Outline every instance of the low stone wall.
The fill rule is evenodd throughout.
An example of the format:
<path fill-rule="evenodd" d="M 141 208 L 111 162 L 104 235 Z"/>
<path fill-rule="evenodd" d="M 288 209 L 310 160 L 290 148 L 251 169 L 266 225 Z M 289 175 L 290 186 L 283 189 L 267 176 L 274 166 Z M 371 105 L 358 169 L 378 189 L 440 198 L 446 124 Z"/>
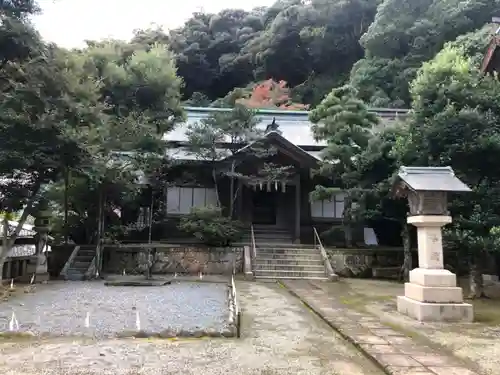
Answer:
<path fill-rule="evenodd" d="M 337 275 L 344 277 L 375 277 L 382 274 L 381 270 L 385 269 L 402 267 L 404 254 L 402 248 L 380 247 L 374 247 L 372 248 L 329 249 L 326 249 L 332 267 Z M 460 263 L 456 253 L 454 252 L 445 252 L 444 255 L 445 268 L 449 269 L 453 272 L 463 273 L 463 267 Z M 416 248 L 412 252 L 412 256 L 413 268 L 418 267 L 418 254 Z M 390 275 L 396 274 L 391 270 Z M 373 269 L 377 270 L 374 275 Z"/>
<path fill-rule="evenodd" d="M 372 269 L 375 267 L 394 267 L 402 264 L 403 260 L 403 251 L 399 248 L 366 248 L 364 249 L 327 249 L 327 253 L 335 273 L 340 276 L 345 277 L 373 277 Z"/>
<path fill-rule="evenodd" d="M 243 247 L 227 248 L 211 248 L 188 246 L 165 246 L 154 246 L 155 249 L 152 272 L 158 274 L 167 274 L 180 273 L 197 274 L 201 272 L 204 274 L 232 274 L 233 268 L 237 274 L 243 271 Z M 146 254 L 144 245 L 140 246 L 107 247 L 104 251 L 103 271 L 107 273 L 122 273 L 124 269 L 127 274 L 136 274 L 144 272 L 141 265 Z"/>

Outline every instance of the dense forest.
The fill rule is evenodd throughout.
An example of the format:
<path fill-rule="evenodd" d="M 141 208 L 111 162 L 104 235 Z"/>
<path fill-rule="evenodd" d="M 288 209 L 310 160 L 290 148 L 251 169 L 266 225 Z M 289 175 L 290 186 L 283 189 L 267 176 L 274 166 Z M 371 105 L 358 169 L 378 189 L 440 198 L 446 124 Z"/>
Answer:
<path fill-rule="evenodd" d="M 132 42 L 140 44 L 161 41 L 168 42 L 175 53 L 178 71 L 184 82 L 183 96 L 194 104 L 204 105 L 226 95 L 236 88 L 245 88 L 255 82 L 270 78 L 286 81 L 292 87 L 295 101 L 315 105 L 333 88 L 349 82 L 359 90 L 361 98 L 370 105 L 377 107 L 410 108 L 409 86 L 423 62 L 430 60 L 443 48 L 444 44 L 473 31 L 465 42 L 482 53 L 490 39 L 491 26 L 485 26 L 499 9 L 500 1 L 421 0 L 417 1 L 399 0 L 280 0 L 268 8 L 259 8 L 249 12 L 229 9 L 216 14 L 195 14 L 180 28 L 165 34 L 158 30 L 139 31 Z"/>
<path fill-rule="evenodd" d="M 500 0 L 281 0 L 271 6 L 250 11 L 228 9 L 215 14 L 195 13 L 182 27 L 166 32 L 159 29 L 137 31 L 131 41 L 104 40 L 87 42 L 85 49 L 66 50 L 42 40 L 29 18 L 39 10 L 34 0 L 13 0 L 0 2 L 0 207 L 3 223 L 1 265 L 25 221 L 36 214 L 38 207 L 49 204 L 53 213 L 53 235 L 67 241 L 97 244 L 98 248 L 106 241 L 119 241 L 130 231 L 123 207 L 139 209 L 146 202 L 157 208 L 149 226 L 149 240 L 166 221 L 162 195 L 167 175 L 172 176 L 173 161 L 164 156 L 170 146 L 162 138 L 185 118 L 183 106 L 235 107 L 227 116 L 216 116 L 191 128 L 189 138 L 192 146 L 216 159 L 215 142 L 226 137 L 245 143 L 256 134 L 254 113 L 242 104 L 258 109 L 257 91 L 267 87 L 278 88 L 287 101 L 265 100 L 266 106 L 301 109 L 310 108 L 313 135 L 328 144 L 319 174 L 336 177 L 334 190 L 317 185 L 310 199 L 324 199 L 340 189 L 347 194 L 343 216 L 345 246 L 353 246 L 350 231 L 356 223 L 371 222 L 397 223 L 405 250 L 405 270 L 410 269 L 410 228 L 406 223 L 407 204 L 390 196 L 392 178 L 400 166 L 452 166 L 457 176 L 474 190 L 466 197 L 454 196 L 449 205 L 455 222 L 445 229 L 445 247 L 460 255 L 474 281 L 473 295 L 481 296 L 481 268 L 489 252 L 500 249 L 500 173 L 496 165 L 500 151 L 500 84 L 496 78 L 482 73 L 479 67 L 495 29 L 489 22 L 500 10 Z M 370 130 L 380 121 L 367 107 L 409 108 L 409 116 L 396 126 L 374 133 Z M 212 232 L 234 231 L 232 219 L 219 210 L 207 216 Z M 17 216 L 19 225 L 10 232 L 8 220 Z M 228 172 L 213 169 L 212 176 Z M 148 187 L 145 191 L 142 177 L 147 177 Z"/>

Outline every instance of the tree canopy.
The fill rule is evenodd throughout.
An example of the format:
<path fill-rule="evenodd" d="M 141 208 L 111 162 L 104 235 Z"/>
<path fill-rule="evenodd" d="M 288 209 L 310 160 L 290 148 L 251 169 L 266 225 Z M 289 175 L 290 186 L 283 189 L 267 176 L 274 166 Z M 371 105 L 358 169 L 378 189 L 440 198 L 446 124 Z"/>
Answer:
<path fill-rule="evenodd" d="M 230 138 L 232 153 L 257 135 L 253 109 L 310 110 L 313 136 L 327 143 L 320 173 L 326 183 L 316 188 L 317 199 L 342 190 L 347 196 L 343 218 L 347 228 L 356 221 L 386 218 L 403 223 L 406 206 L 389 198 L 391 178 L 401 165 L 449 165 L 474 191 L 467 200 L 457 196 L 450 205 L 457 220 L 447 234 L 448 246 L 464 249 L 474 264 L 476 255 L 500 242 L 487 236 L 499 232 L 500 175 L 495 163 L 500 149 L 500 83 L 496 77 L 482 75 L 479 66 L 494 30 L 489 21 L 500 6 L 500 0 L 309 0 L 279 0 L 270 6 L 251 10 L 225 9 L 216 14 L 197 12 L 181 26 L 168 32 L 155 28 L 136 31 L 131 41 L 108 40 L 88 41 L 86 47 L 69 51 L 43 41 L 29 20 L 39 10 L 35 1 L 2 1 L 0 8 L 0 208 L 5 218 L 21 209 L 20 224 L 32 213 L 41 196 L 49 197 L 57 213 L 65 207 L 66 231 L 71 217 L 81 229 L 79 240 L 101 244 L 105 236 L 103 223 L 127 222 L 125 207 L 137 198 L 155 204 L 154 199 L 161 200 L 163 175 L 170 166 L 163 137 L 184 118 L 182 105 L 232 108 L 231 112 L 217 115 L 189 127 L 188 140 L 198 153 L 209 153 L 208 159 L 220 159 L 218 144 Z M 379 129 L 379 120 L 367 107 L 411 108 L 409 118 L 390 129 Z M 138 169 L 153 181 L 147 193 L 135 183 Z M 5 234 L 0 261 L 16 237 L 16 231 Z M 215 171 L 231 179 L 235 176 L 234 168 Z M 264 165 L 265 174 L 280 172 L 280 166 Z M 360 215 L 353 215 L 355 202 Z"/>

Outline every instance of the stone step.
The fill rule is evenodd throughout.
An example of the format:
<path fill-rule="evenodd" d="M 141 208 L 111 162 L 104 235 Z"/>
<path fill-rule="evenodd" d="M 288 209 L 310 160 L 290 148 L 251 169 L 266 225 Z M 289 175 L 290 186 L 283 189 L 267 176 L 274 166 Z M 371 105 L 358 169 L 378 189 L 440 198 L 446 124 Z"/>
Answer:
<path fill-rule="evenodd" d="M 326 281 L 330 280 L 326 277 L 298 277 L 278 276 L 256 276 L 256 279 L 263 280 L 261 281 L 274 280 L 281 280 L 279 279 L 288 280 L 317 280 Z"/>
<path fill-rule="evenodd" d="M 71 264 L 70 269 L 83 269 L 87 270 L 89 267 L 91 263 L 91 261 L 76 261 L 76 260 Z"/>
<path fill-rule="evenodd" d="M 285 248 L 295 249 L 314 250 L 319 250 L 318 248 L 313 245 L 305 244 L 284 243 L 282 244 L 278 243 L 274 243 L 270 246 L 264 243 L 265 244 L 261 244 L 260 248 L 270 248 L 268 247 L 275 248 L 280 248 L 278 249 Z"/>
<path fill-rule="evenodd" d="M 95 251 L 87 250 L 79 250 L 75 257 L 81 257 L 79 256 L 88 257 L 93 257 L 97 254 L 96 253 Z"/>
<path fill-rule="evenodd" d="M 255 271 L 279 271 L 302 272 L 325 272 L 325 269 L 323 265 L 292 265 L 270 264 L 255 264 Z"/>
<path fill-rule="evenodd" d="M 268 232 L 270 233 L 256 233 L 254 237 L 256 238 L 254 239 L 271 239 L 275 238 L 290 239 L 294 237 L 291 234 L 287 233 L 274 233 Z"/>
<path fill-rule="evenodd" d="M 260 247 L 256 249 L 256 252 L 259 256 L 260 254 L 293 255 L 297 256 L 299 254 L 306 257 L 316 255 L 321 255 L 321 253 L 314 249 L 289 248 L 276 248 L 272 247 L 260 248 Z"/>
<path fill-rule="evenodd" d="M 257 253 L 257 257 L 279 259 L 286 259 L 289 257 L 293 257 L 293 259 L 301 258 L 308 259 L 312 257 L 314 259 L 318 258 L 319 259 L 323 259 L 320 252 L 315 252 L 317 251 L 312 252 L 306 251 L 280 251 L 268 250 L 261 251 L 260 252 L 258 248 L 256 252 Z"/>
<path fill-rule="evenodd" d="M 74 259 L 74 261 L 83 262 L 88 261 L 86 262 L 90 262 L 94 259 L 95 255 L 87 255 L 77 254 Z"/>
<path fill-rule="evenodd" d="M 315 277 L 326 278 L 325 272 L 324 270 L 320 271 L 298 271 L 276 270 L 255 270 L 254 273 L 255 277 L 277 277 L 288 278 L 292 277 L 299 278 L 304 278 Z"/>
<path fill-rule="evenodd" d="M 291 266 L 295 265 L 306 266 L 324 266 L 323 260 L 320 257 L 319 259 L 303 258 L 298 259 L 296 258 L 291 259 L 289 258 L 267 258 L 257 257 L 255 263 L 256 266 L 262 265 L 266 265 L 271 264 L 276 265 Z"/>
<path fill-rule="evenodd" d="M 67 280 L 74 281 L 83 281 L 85 278 L 86 277 L 82 274 L 68 274 L 66 277 Z"/>
<path fill-rule="evenodd" d="M 300 255 L 296 257 L 294 256 L 285 256 L 279 257 L 277 256 L 273 257 L 268 254 L 262 255 L 257 255 L 255 260 L 256 264 L 260 262 L 265 263 L 269 263 L 271 262 L 277 264 L 281 263 L 282 264 L 286 264 L 282 262 L 288 261 L 290 262 L 294 262 L 289 265 L 298 264 L 296 263 L 308 265 L 311 262 L 318 264 L 320 263 L 323 264 L 323 259 L 319 255 L 315 256 Z M 270 258 L 273 261 L 269 261 Z"/>
<path fill-rule="evenodd" d="M 70 268 L 67 272 L 65 278 L 67 280 L 80 281 L 85 279 L 85 271 L 87 270 L 81 270 Z"/>

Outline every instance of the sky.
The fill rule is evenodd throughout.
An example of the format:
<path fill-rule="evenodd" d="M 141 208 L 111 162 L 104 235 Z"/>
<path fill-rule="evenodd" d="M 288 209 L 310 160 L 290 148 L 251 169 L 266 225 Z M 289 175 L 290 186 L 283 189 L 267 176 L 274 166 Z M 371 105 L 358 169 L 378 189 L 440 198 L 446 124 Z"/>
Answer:
<path fill-rule="evenodd" d="M 272 4 L 275 0 L 39 0 L 43 13 L 33 18 L 34 24 L 46 41 L 54 42 L 63 47 L 70 48 L 83 46 L 85 40 L 96 40 L 105 38 L 130 39 L 134 29 L 143 29 L 155 25 L 161 26 L 166 30 L 180 26 L 195 12 L 202 10 L 206 12 L 217 12 L 226 8 L 239 8 L 249 10 L 258 6 L 267 6 Z"/>

